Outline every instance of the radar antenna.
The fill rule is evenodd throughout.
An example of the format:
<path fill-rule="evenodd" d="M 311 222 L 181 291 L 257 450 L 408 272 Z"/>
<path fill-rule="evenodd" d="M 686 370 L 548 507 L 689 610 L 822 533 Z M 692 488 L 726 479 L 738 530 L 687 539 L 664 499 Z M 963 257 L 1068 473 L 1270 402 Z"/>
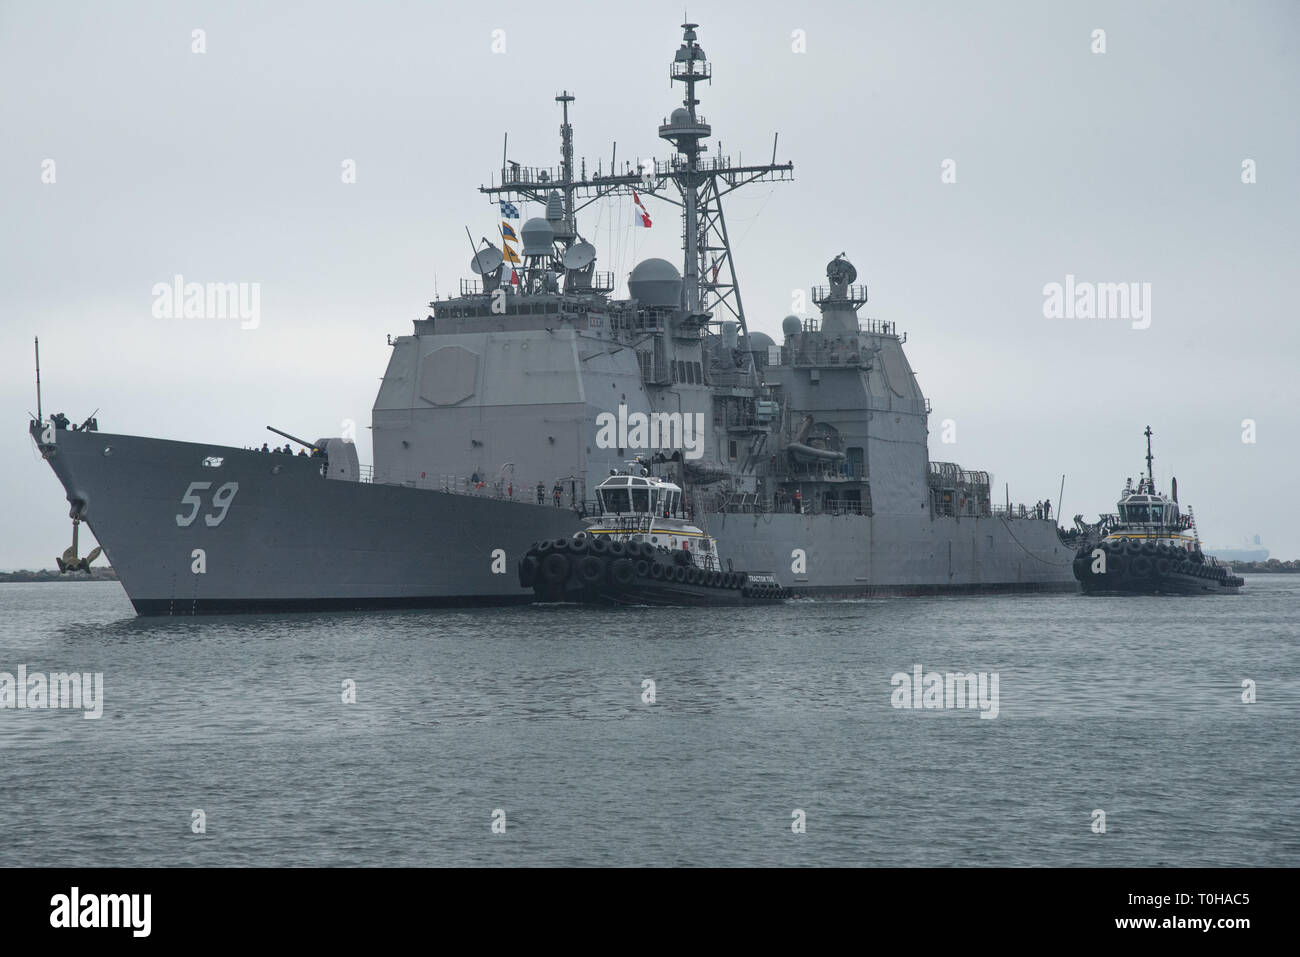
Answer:
<path fill-rule="evenodd" d="M 759 181 L 792 181 L 794 164 L 775 162 L 775 140 L 772 162 L 760 165 L 735 165 L 724 155 L 703 159 L 707 147 L 702 141 L 712 136 L 711 127 L 697 111 L 696 83 L 712 80 L 712 68 L 697 41 L 696 23 L 682 23 L 683 39 L 670 67 L 670 81 L 686 87 L 682 103 L 658 129 L 659 136 L 674 146 L 675 154 L 668 160 L 633 165 L 624 160 L 622 167 L 588 174 L 585 161 L 575 170 L 568 107 L 575 97 L 566 90 L 555 98 L 563 107 L 560 169 L 522 167 L 512 162 L 502 166 L 500 182 L 480 187 L 480 191 L 496 200 L 519 199 L 545 204 L 550 191 L 559 190 L 564 199 L 564 228 L 556 231 L 556 242 L 563 252 L 578 239 L 576 213 L 605 196 L 628 196 L 634 191 L 681 207 L 684 227 L 684 257 L 683 280 L 688 312 L 717 324 L 723 320 L 717 313 L 724 308 L 738 322 L 745 337 L 749 336 L 721 198 L 740 187 Z M 679 197 L 666 195 L 671 185 Z"/>

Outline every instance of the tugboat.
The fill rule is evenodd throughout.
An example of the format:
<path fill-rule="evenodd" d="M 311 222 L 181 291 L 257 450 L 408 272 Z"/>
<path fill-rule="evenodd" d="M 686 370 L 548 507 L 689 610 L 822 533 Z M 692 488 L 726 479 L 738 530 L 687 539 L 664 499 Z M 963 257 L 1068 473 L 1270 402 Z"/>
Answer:
<path fill-rule="evenodd" d="M 790 596 L 772 574 L 738 571 L 723 566 L 715 539 L 693 523 L 680 485 L 652 475 L 643 466 L 610 475 L 595 490 L 600 515 L 572 537 L 536 542 L 518 562 L 519 585 L 533 588 L 537 601 L 571 601 L 602 604 L 688 605 L 733 605 L 782 602 Z"/>
<path fill-rule="evenodd" d="M 1085 538 L 1073 561 L 1073 571 L 1085 594 L 1112 593 L 1149 594 L 1236 594 L 1246 582 L 1202 551 L 1191 507 L 1183 514 L 1178 503 L 1177 480 L 1173 478 L 1169 497 L 1157 491 L 1154 481 L 1151 442 L 1152 431 L 1148 425 L 1145 431 L 1147 442 L 1147 472 L 1134 487 L 1130 477 L 1117 504 L 1118 514 L 1103 515 L 1095 526 L 1080 525 Z"/>

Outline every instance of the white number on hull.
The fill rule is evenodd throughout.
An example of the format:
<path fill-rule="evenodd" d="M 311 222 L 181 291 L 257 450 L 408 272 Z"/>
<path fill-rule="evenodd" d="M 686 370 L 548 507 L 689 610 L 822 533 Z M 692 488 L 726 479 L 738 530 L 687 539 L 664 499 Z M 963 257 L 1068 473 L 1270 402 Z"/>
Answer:
<path fill-rule="evenodd" d="M 191 525 L 197 516 L 202 503 L 199 497 L 194 492 L 203 491 L 211 487 L 211 482 L 192 482 L 183 496 L 181 502 L 191 506 L 191 510 L 188 516 L 180 514 L 176 514 L 176 524 L 180 527 L 187 527 Z"/>
<path fill-rule="evenodd" d="M 213 508 L 220 510 L 218 515 L 205 515 L 204 520 L 208 527 L 216 527 L 223 521 L 238 490 L 238 482 L 228 482 L 219 487 L 213 496 Z"/>
<path fill-rule="evenodd" d="M 209 527 L 217 527 L 223 521 L 238 490 L 238 482 L 229 482 L 220 486 L 213 495 L 212 504 L 217 513 L 204 515 L 205 524 Z M 180 502 L 190 507 L 189 514 L 177 514 L 175 518 L 178 527 L 187 527 L 193 524 L 202 506 L 202 501 L 198 493 L 205 491 L 213 484 L 209 482 L 191 482 Z"/>

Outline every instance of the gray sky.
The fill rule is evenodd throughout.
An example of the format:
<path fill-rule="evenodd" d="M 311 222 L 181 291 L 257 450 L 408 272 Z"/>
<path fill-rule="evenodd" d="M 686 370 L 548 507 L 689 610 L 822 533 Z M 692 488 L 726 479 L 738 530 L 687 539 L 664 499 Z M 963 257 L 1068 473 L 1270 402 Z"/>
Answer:
<path fill-rule="evenodd" d="M 794 183 L 749 186 L 727 207 L 750 325 L 776 336 L 796 290 L 824 281 L 825 262 L 845 250 L 871 289 L 864 316 L 897 321 L 922 387 L 933 402 L 930 457 L 988 470 L 1018 500 L 1054 499 L 1065 472 L 1065 513 L 1111 511 L 1123 479 L 1142 468 L 1144 426 L 1155 429 L 1158 482 L 1174 473 L 1208 543 L 1229 544 L 1257 533 L 1276 558 L 1300 557 L 1300 519 L 1289 498 L 1300 466 L 1299 340 L 1293 287 L 1300 254 L 1300 60 L 1294 55 L 1300 5 L 1278 3 L 691 3 L 715 75 L 700 108 L 733 159 L 766 160 L 779 130 L 779 158 L 795 162 Z M 476 189 L 499 167 L 505 130 L 511 158 L 528 165 L 558 165 L 558 91 L 575 91 L 576 151 L 590 161 L 668 155 L 655 129 L 681 98 L 666 78 L 682 15 L 669 4 L 91 3 L 1 2 L 0 7 L 0 294 L 0 453 L 0 568 L 49 567 L 70 540 L 65 494 L 28 439 L 23 422 L 34 406 L 31 337 L 41 336 L 46 407 L 80 420 L 97 407 L 102 430 L 244 446 L 263 442 L 267 423 L 310 437 L 335 434 L 352 418 L 367 460 L 370 406 L 389 355 L 384 335 L 406 333 L 437 288 L 445 297 L 468 272 L 467 224 L 476 238 L 495 229 L 494 209 Z M 681 258 L 675 207 L 651 204 L 655 228 L 634 231 L 627 201 L 587 212 L 579 224 L 621 280 L 639 257 Z M 179 273 L 191 281 L 261 283 L 261 323 L 153 318 L 151 287 Z M 1077 281 L 1151 283 L 1150 328 L 1117 319 L 1045 319 L 1043 287 L 1073 274 Z M 940 443 L 942 420 L 954 419 L 957 442 Z M 206 30 L 206 53 L 191 53 L 193 29 Z M 940 182 L 944 160 L 956 160 L 957 183 Z M 1257 441 L 1242 443 L 1242 419 L 1256 421 Z M 1257 183 L 1242 184 L 1244 159 L 1255 160 Z M 345 159 L 356 161 L 357 182 L 340 182 Z M 1106 53 L 1092 53 L 1094 29 L 1105 29 Z M 43 160 L 54 159 L 56 182 L 42 183 Z M 493 30 L 505 30 L 505 53 L 492 53 Z M 792 51 L 792 31 L 805 31 L 806 53 Z"/>

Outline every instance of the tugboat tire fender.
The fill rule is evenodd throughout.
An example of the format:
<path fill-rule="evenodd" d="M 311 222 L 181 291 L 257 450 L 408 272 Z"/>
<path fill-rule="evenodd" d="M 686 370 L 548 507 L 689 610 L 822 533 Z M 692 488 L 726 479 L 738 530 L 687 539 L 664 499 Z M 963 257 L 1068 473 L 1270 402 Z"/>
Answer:
<path fill-rule="evenodd" d="M 532 586 L 537 574 L 539 563 L 537 558 L 530 554 L 525 556 L 520 560 L 518 568 L 518 576 L 521 587 L 527 588 Z"/>
<path fill-rule="evenodd" d="M 569 563 L 567 556 L 558 552 L 551 552 L 542 562 L 540 569 L 540 575 L 547 584 L 557 585 L 563 582 L 568 575 Z"/>
<path fill-rule="evenodd" d="M 592 555 L 584 555 L 577 563 L 577 573 L 579 578 L 584 584 L 591 585 L 600 583 L 605 578 L 605 564 L 599 557 Z"/>
<path fill-rule="evenodd" d="M 612 565 L 610 571 L 611 580 L 616 584 L 623 586 L 631 584 L 636 576 L 636 568 L 631 560 L 625 558 L 615 561 Z"/>

